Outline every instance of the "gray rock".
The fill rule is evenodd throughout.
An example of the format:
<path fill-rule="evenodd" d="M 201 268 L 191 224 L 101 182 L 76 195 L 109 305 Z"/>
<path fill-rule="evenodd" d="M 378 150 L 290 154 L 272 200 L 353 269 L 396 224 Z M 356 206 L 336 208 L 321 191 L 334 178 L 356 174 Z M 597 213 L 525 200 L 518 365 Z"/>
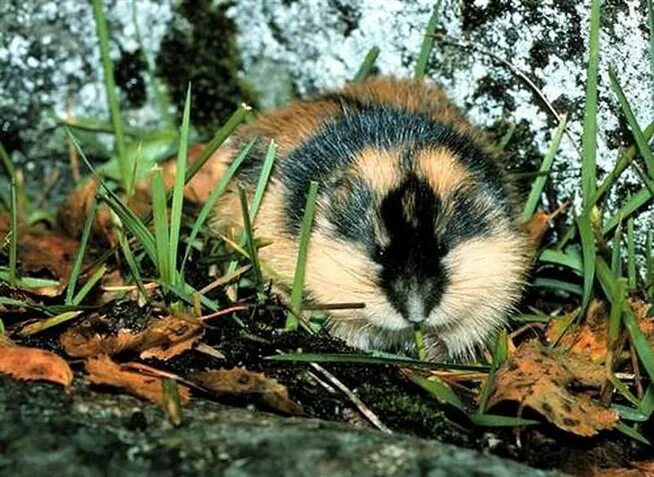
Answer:
<path fill-rule="evenodd" d="M 172 427 L 161 409 L 127 396 L 94 393 L 78 382 L 69 395 L 54 385 L 18 383 L 0 376 L 0 474 L 16 476 L 48 475 L 53 472 L 58 476 L 184 476 L 224 475 L 231 477 L 262 476 L 435 476 L 542 476 L 559 474 L 532 469 L 515 462 L 444 444 L 400 435 L 391 435 L 313 419 L 287 418 L 197 400 L 184 410 L 184 421 L 181 427 Z"/>
<path fill-rule="evenodd" d="M 310 0 L 269 0 L 263 4 L 257 0 L 240 0 L 229 12 L 241 29 L 239 41 L 246 72 L 255 70 L 261 62 L 277 64 L 288 71 L 298 92 L 303 95 L 343 83 L 354 75 L 367 51 L 375 44 L 382 50 L 376 65 L 381 73 L 405 76 L 412 74 L 427 23 L 436 0 L 333 0 L 322 2 Z M 579 2 L 556 0 L 531 1 L 515 0 L 443 0 L 439 32 L 456 39 L 470 42 L 508 61 L 534 81 L 558 111 L 571 113 L 570 131 L 579 147 L 584 104 L 590 0 Z M 484 128 L 496 127 L 502 121 L 519 125 L 520 139 L 511 143 L 511 152 L 517 156 L 517 162 L 536 161 L 546 150 L 556 122 L 527 86 L 509 70 L 486 55 L 437 42 L 431 58 L 428 77 L 442 84 L 456 103 L 465 110 L 473 122 Z M 646 3 L 639 0 L 607 0 L 602 2 L 598 135 L 598 165 L 600 177 L 614 166 L 620 146 L 632 138 L 616 113 L 618 106 L 608 82 L 607 69 L 609 64 L 614 65 L 642 129 L 654 119 L 654 92 L 650 66 Z M 553 175 L 559 200 L 573 196 L 579 204 L 580 176 L 580 158 L 572 141 L 564 137 Z M 612 196 L 613 202 L 640 181 L 629 169 L 624 176 L 626 187 Z M 266 78 L 251 77 L 253 81 L 266 82 Z"/>
<path fill-rule="evenodd" d="M 22 150 L 34 159 L 45 158 L 53 151 L 66 151 L 62 133 L 54 134 L 52 113 L 58 117 L 77 116 L 108 120 L 98 42 L 90 3 L 71 0 L 7 0 L 0 3 L 0 133 L 9 140 L 21 141 Z M 112 59 L 116 62 L 141 50 L 148 60 L 154 60 L 162 38 L 172 17 L 172 1 L 138 0 L 105 0 L 104 5 L 111 38 L 110 45 Z M 151 101 L 140 104 L 131 103 L 123 90 L 122 100 L 127 122 L 140 126 L 155 123 L 159 114 Z"/>

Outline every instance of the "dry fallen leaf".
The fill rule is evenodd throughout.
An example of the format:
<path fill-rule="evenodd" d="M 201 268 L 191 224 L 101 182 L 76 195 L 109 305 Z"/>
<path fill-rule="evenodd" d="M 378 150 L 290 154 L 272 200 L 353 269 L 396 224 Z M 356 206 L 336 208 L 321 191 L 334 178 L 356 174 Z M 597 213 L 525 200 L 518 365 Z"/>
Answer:
<path fill-rule="evenodd" d="M 564 353 L 559 350 L 548 350 L 534 340 L 520 345 L 515 353 L 499 370 L 495 378 L 494 391 L 489 402 L 489 408 L 502 401 L 516 401 L 541 413 L 552 423 L 562 429 L 578 435 L 589 436 L 597 434 L 600 430 L 613 428 L 618 420 L 618 414 L 593 402 L 589 395 L 569 389 L 570 385 L 593 387 L 599 387 L 606 379 L 605 369 L 582 356 Z"/>
<path fill-rule="evenodd" d="M 62 282 L 68 279 L 78 246 L 78 241 L 71 238 L 57 231 L 47 229 L 41 226 L 26 227 L 19 224 L 18 231 L 19 246 L 18 251 L 18 257 L 20 268 L 25 272 L 41 272 L 45 270 L 49 271 L 52 276 Z M 8 232 L 3 221 L 0 221 L 0 237 L 4 237 Z"/>
<path fill-rule="evenodd" d="M 606 304 L 598 300 L 594 300 L 590 303 L 583 322 L 575 328 L 571 328 L 558 342 L 559 347 L 568 349 L 573 353 L 586 356 L 595 363 L 601 363 L 605 361 L 608 353 L 608 319 L 609 308 Z M 631 299 L 629 302 L 637 319 L 640 328 L 654 346 L 654 320 L 648 316 L 650 305 L 641 300 Z M 550 343 L 554 342 L 575 317 L 574 313 L 549 322 L 546 334 L 547 339 Z"/>
<path fill-rule="evenodd" d="M 163 406 L 165 405 L 165 401 L 163 389 L 162 379 L 158 377 L 147 376 L 138 372 L 126 369 L 113 361 L 106 355 L 99 355 L 87 359 L 86 366 L 90 381 L 94 384 L 99 385 L 106 385 L 122 389 L 131 394 L 142 398 Z M 190 392 L 188 388 L 180 385 L 178 389 L 181 403 L 187 403 L 190 398 Z"/>
<path fill-rule="evenodd" d="M 274 409 L 292 415 L 300 415 L 304 413 L 301 406 L 290 399 L 287 388 L 276 380 L 268 377 L 263 374 L 250 371 L 244 368 L 237 367 L 232 369 L 216 369 L 204 372 L 195 373 L 189 377 L 191 381 L 203 387 L 219 396 L 249 396 L 260 397 L 263 402 Z"/>
<path fill-rule="evenodd" d="M 69 386 L 73 379 L 73 374 L 67 362 L 59 356 L 51 352 L 42 349 L 19 346 L 14 346 L 6 342 L 0 346 L 0 373 L 8 374 L 17 379 L 22 380 L 43 380 L 63 385 L 64 386 Z"/>
<path fill-rule="evenodd" d="M 93 316 L 70 328 L 61 335 L 60 341 L 69 356 L 84 358 L 102 354 L 112 355 L 129 350 L 140 352 L 142 358 L 154 357 L 163 360 L 169 359 L 191 348 L 202 336 L 204 331 L 201 324 L 190 320 L 171 316 L 153 319 L 148 323 L 145 329 L 132 330 L 123 328 L 119 329 L 104 316 Z"/>
<path fill-rule="evenodd" d="M 648 462 L 635 462 L 631 463 L 631 467 L 625 468 L 608 468 L 592 467 L 583 473 L 584 477 L 654 477 L 654 461 L 650 461 Z"/>
<path fill-rule="evenodd" d="M 601 363 L 605 361 L 608 351 L 608 313 L 606 305 L 599 300 L 593 300 L 589 305 L 584 321 L 574 329 L 570 328 L 568 333 L 564 334 L 558 342 L 558 346 L 567 349 L 573 353 L 586 356 L 595 363 Z M 554 319 L 549 322 L 546 334 L 547 340 L 551 343 L 555 342 L 577 314 L 573 313 L 558 319 Z"/>
<path fill-rule="evenodd" d="M 649 316 L 651 306 L 650 304 L 638 299 L 630 299 L 629 303 L 635 315 L 641 331 L 646 335 L 650 343 L 654 346 L 654 317 Z"/>

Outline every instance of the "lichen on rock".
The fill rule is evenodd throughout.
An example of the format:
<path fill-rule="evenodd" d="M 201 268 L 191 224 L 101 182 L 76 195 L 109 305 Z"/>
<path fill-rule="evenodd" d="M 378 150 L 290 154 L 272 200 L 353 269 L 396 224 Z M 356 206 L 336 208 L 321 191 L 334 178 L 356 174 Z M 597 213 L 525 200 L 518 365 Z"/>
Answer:
<path fill-rule="evenodd" d="M 311 0 L 270 0 L 262 7 L 258 0 L 240 0 L 228 11 L 240 28 L 239 43 L 246 73 L 264 62 L 286 70 L 299 94 L 306 95 L 341 84 L 353 76 L 369 48 L 375 45 L 382 49 L 376 65 L 381 73 L 405 76 L 412 74 L 426 25 L 436 2 L 432 0 L 388 1 L 363 0 L 315 2 Z M 590 1 L 543 0 L 535 1 L 511 0 L 443 0 L 438 33 L 453 39 L 470 43 L 508 61 L 532 80 L 558 112 L 570 114 L 569 131 L 575 142 L 565 137 L 552 174 L 556 192 L 548 199 L 561 201 L 569 197 L 579 200 L 581 162 L 577 148 L 580 144 L 585 93 Z M 427 76 L 442 85 L 473 122 L 485 129 L 498 129 L 498 123 L 507 122 L 520 126 L 522 140 L 512 140 L 509 149 L 517 163 L 534 165 L 546 150 L 556 121 L 525 83 L 505 66 L 486 54 L 436 41 Z M 642 128 L 654 119 L 653 90 L 649 65 L 647 11 L 645 4 L 638 0 L 607 0 L 602 3 L 597 165 L 600 178 L 613 167 L 620 148 L 632 141 L 608 82 L 607 68 L 613 64 Z M 627 170 L 621 186 L 612 193 L 611 203 L 622 197 L 638 183 L 637 175 Z M 651 213 L 639 219 L 645 227 Z"/>

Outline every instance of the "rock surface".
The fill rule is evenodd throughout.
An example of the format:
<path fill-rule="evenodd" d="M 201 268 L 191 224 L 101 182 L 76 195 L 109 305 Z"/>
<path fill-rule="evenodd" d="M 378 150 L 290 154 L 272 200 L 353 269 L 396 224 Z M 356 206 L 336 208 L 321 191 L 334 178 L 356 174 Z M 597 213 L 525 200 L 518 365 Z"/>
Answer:
<path fill-rule="evenodd" d="M 412 73 L 435 0 L 346 0 L 319 2 L 308 0 L 269 0 L 262 9 L 259 0 L 240 0 L 228 13 L 241 28 L 239 42 L 246 72 L 255 71 L 263 65 L 273 65 L 288 72 L 299 94 L 304 95 L 339 84 L 353 77 L 366 53 L 374 44 L 382 50 L 376 65 L 381 73 L 405 76 Z M 534 82 L 557 111 L 570 113 L 570 132 L 580 146 L 585 89 L 590 0 L 578 2 L 562 0 L 443 0 L 438 32 L 459 42 L 468 42 L 509 62 Z M 501 129 L 501 121 L 517 125 L 515 137 L 509 147 L 517 162 L 534 161 L 546 151 L 555 122 L 545 106 L 514 73 L 487 54 L 436 41 L 427 76 L 442 84 L 475 123 L 485 128 Z M 607 67 L 614 64 L 642 129 L 654 119 L 654 92 L 649 59 L 649 32 L 646 3 L 639 0 L 604 0 L 601 5 L 598 161 L 599 177 L 613 167 L 619 148 L 633 139 L 616 112 L 618 106 L 608 81 Z M 572 141 L 565 137 L 554 168 L 559 200 L 576 195 L 580 188 L 580 158 Z M 625 177 L 627 184 L 639 183 L 634 173 L 627 171 Z"/>
<path fill-rule="evenodd" d="M 52 135 L 53 122 L 50 113 L 63 117 L 72 115 L 104 119 L 108 117 L 97 36 L 90 2 L 62 0 L 7 0 L 0 3 L 0 131 L 7 148 L 11 149 L 41 141 L 40 153 L 63 148 L 57 143 L 49 147 L 50 141 L 61 142 L 61 136 Z M 155 56 L 173 15 L 171 1 L 140 0 L 134 3 L 134 11 L 130 0 L 111 0 L 104 3 L 111 38 L 110 49 L 117 70 L 128 72 L 124 79 L 117 73 L 117 83 L 121 88 L 126 109 L 134 109 L 133 121 L 143 124 L 156 120 L 157 110 L 142 100 L 145 93 L 144 60 Z"/>
<path fill-rule="evenodd" d="M 295 476 L 463 476 L 471 475 L 508 477 L 525 475 L 542 476 L 559 474 L 531 469 L 515 462 L 436 442 L 398 435 L 390 435 L 312 419 L 286 418 L 229 407 L 198 400 L 184 410 L 184 424 L 177 428 L 171 427 L 161 409 L 127 396 L 91 392 L 78 382 L 69 396 L 53 385 L 19 383 L 0 376 L 0 474 L 16 476 L 46 475 L 55 471 L 57 476 L 144 476 L 223 475 L 233 477 L 272 475 Z"/>

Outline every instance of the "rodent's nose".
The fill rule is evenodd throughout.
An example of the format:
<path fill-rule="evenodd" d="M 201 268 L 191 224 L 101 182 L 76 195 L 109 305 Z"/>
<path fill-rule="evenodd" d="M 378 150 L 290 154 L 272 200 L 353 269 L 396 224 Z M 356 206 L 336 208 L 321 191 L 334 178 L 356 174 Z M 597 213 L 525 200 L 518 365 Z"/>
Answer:
<path fill-rule="evenodd" d="M 431 310 L 426 310 L 424 298 L 416 293 L 410 293 L 406 300 L 405 314 L 404 312 L 403 315 L 406 320 L 414 324 L 420 324 L 425 320 Z"/>
<path fill-rule="evenodd" d="M 416 267 L 407 265 L 404 271 L 395 270 L 394 276 L 391 276 L 391 270 L 385 270 L 386 276 L 382 284 L 383 288 L 390 303 L 397 312 L 408 322 L 412 324 L 419 324 L 427 320 L 432 312 L 440 303 L 447 285 L 447 277 L 436 267 L 436 273 L 428 275 L 417 276 L 419 271 Z"/>

